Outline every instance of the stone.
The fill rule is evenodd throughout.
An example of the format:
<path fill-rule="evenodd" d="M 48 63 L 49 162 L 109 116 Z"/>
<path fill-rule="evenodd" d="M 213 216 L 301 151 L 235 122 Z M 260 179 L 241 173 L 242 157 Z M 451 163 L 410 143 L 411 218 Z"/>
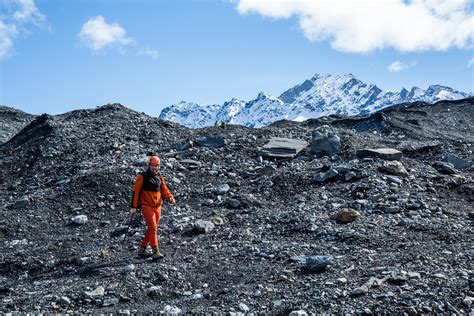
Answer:
<path fill-rule="evenodd" d="M 277 224 L 279 222 L 279 218 L 278 214 L 272 213 L 271 215 L 270 213 L 269 219 L 269 223 L 272 224 Z"/>
<path fill-rule="evenodd" d="M 209 221 L 201 220 L 197 220 L 194 224 L 194 226 L 195 230 L 199 233 L 208 233 L 212 231 L 215 227 L 214 223 Z"/>
<path fill-rule="evenodd" d="M 393 148 L 364 148 L 366 149 L 361 149 L 356 151 L 357 156 L 360 158 L 369 158 L 373 157 L 391 161 L 392 160 L 400 160 L 402 157 L 402 152 L 397 150 Z"/>
<path fill-rule="evenodd" d="M 437 161 L 432 164 L 432 165 L 439 173 L 449 175 L 457 173 L 457 170 L 455 169 L 453 164 L 447 162 Z"/>
<path fill-rule="evenodd" d="M 200 168 L 201 168 L 202 164 L 200 161 L 198 161 L 191 159 L 185 159 L 178 161 L 189 170 L 194 170 Z"/>
<path fill-rule="evenodd" d="M 421 274 L 418 272 L 408 272 L 407 274 L 410 279 L 421 279 Z"/>
<path fill-rule="evenodd" d="M 71 219 L 71 222 L 77 225 L 83 225 L 88 222 L 88 217 L 85 215 L 77 215 Z"/>
<path fill-rule="evenodd" d="M 87 298 L 92 299 L 99 299 L 103 297 L 105 293 L 105 291 L 104 287 L 100 286 L 98 286 L 95 290 L 91 291 L 88 291 L 84 292 L 84 294 Z"/>
<path fill-rule="evenodd" d="M 153 297 L 159 296 L 161 291 L 161 288 L 157 286 L 151 286 L 151 287 L 147 289 L 147 292 L 146 290 L 148 296 Z"/>
<path fill-rule="evenodd" d="M 473 166 L 473 162 L 462 158 L 454 154 L 450 153 L 446 153 L 442 155 L 441 160 L 442 162 L 446 162 L 452 164 L 454 168 L 461 170 L 470 168 Z"/>
<path fill-rule="evenodd" d="M 226 145 L 226 141 L 222 138 L 214 137 L 203 136 L 201 137 L 196 138 L 195 142 L 200 146 L 208 147 L 218 149 L 216 148 L 220 148 Z"/>
<path fill-rule="evenodd" d="M 349 181 L 355 178 L 357 177 L 355 176 L 357 176 L 355 172 L 351 171 L 350 171 L 346 173 L 344 177 L 345 177 L 345 181 Z"/>
<path fill-rule="evenodd" d="M 162 311 L 163 314 L 173 316 L 177 316 L 181 314 L 181 309 L 175 306 L 166 305 Z"/>
<path fill-rule="evenodd" d="M 472 305 L 474 298 L 474 297 L 466 296 L 463 300 L 463 304 L 468 307 L 470 307 Z"/>
<path fill-rule="evenodd" d="M 219 195 L 223 195 L 227 193 L 230 189 L 230 186 L 227 184 L 222 184 L 213 189 L 214 194 Z"/>
<path fill-rule="evenodd" d="M 364 295 L 368 293 L 369 289 L 366 285 L 362 285 L 362 286 L 356 288 L 352 290 L 351 295 L 355 296 L 359 296 Z"/>
<path fill-rule="evenodd" d="M 334 169 L 329 169 L 329 170 L 324 172 L 322 171 L 315 173 L 313 179 L 315 182 L 319 182 L 321 183 L 333 178 L 337 177 L 339 173 Z"/>
<path fill-rule="evenodd" d="M 400 207 L 395 205 L 393 206 L 385 206 L 383 209 L 384 212 L 387 213 L 398 213 L 400 211 Z"/>
<path fill-rule="evenodd" d="M 62 307 L 66 308 L 67 307 L 71 304 L 71 300 L 66 296 L 62 296 L 59 301 L 59 303 Z"/>
<path fill-rule="evenodd" d="M 81 266 L 83 266 L 91 261 L 91 258 L 89 257 L 79 257 L 81 258 L 76 258 L 75 261 L 76 265 Z"/>
<path fill-rule="evenodd" d="M 391 175 L 387 175 L 386 178 L 387 176 L 387 181 L 390 183 L 395 183 L 399 185 L 402 185 L 403 184 L 403 180 L 397 176 Z"/>
<path fill-rule="evenodd" d="M 264 145 L 262 150 L 261 155 L 265 157 L 276 158 L 292 158 L 294 157 L 308 146 L 308 143 L 304 141 L 296 139 L 284 138 L 272 137 L 267 144 Z"/>
<path fill-rule="evenodd" d="M 289 316 L 307 316 L 308 314 L 303 310 L 293 310 L 295 311 L 291 311 L 289 314 Z"/>
<path fill-rule="evenodd" d="M 13 208 L 16 209 L 20 209 L 24 207 L 28 204 L 29 200 L 28 198 L 23 198 L 18 200 L 14 203 Z"/>
<path fill-rule="evenodd" d="M 339 136 L 332 131 L 329 126 L 325 125 L 318 128 L 312 132 L 311 153 L 331 156 L 339 152 L 341 147 L 341 142 Z"/>
<path fill-rule="evenodd" d="M 361 214 L 357 211 L 353 209 L 349 208 L 342 208 L 342 209 L 337 212 L 337 213 L 330 215 L 330 219 L 336 220 L 342 223 L 350 223 L 354 221 L 358 220 L 361 218 Z"/>
<path fill-rule="evenodd" d="M 408 176 L 409 174 L 401 162 L 397 161 L 385 161 L 382 166 L 379 167 L 379 170 L 388 174 L 398 176 Z"/>
<path fill-rule="evenodd" d="M 229 207 L 230 207 L 234 209 L 238 209 L 241 204 L 241 203 L 239 200 L 235 199 L 229 199 L 228 203 Z"/>
<path fill-rule="evenodd" d="M 176 146 L 176 150 L 181 151 L 183 151 L 193 147 L 193 142 L 190 140 L 188 140 L 184 142 L 179 144 Z"/>
<path fill-rule="evenodd" d="M 247 313 L 251 310 L 249 308 L 246 304 L 242 303 L 239 303 L 239 308 L 242 312 Z"/>
<path fill-rule="evenodd" d="M 214 225 L 219 226 L 223 225 L 224 223 L 223 219 L 220 217 L 216 216 L 211 219 L 211 220 Z"/>
<path fill-rule="evenodd" d="M 103 304 L 102 303 L 103 307 L 113 306 L 116 305 L 119 301 L 119 299 L 115 298 L 106 298 L 108 299 L 104 299 Z"/>
<path fill-rule="evenodd" d="M 310 257 L 306 257 L 305 266 L 304 265 L 304 270 L 311 273 L 317 273 L 322 272 L 327 269 L 328 266 L 332 264 L 332 257 L 324 256 L 308 256 Z"/>

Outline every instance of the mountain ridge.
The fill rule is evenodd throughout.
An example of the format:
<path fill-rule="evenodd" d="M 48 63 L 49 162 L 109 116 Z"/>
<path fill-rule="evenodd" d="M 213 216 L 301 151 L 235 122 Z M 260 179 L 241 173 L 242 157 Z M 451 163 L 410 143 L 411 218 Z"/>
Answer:
<path fill-rule="evenodd" d="M 266 126 L 276 121 L 281 120 L 303 121 L 312 118 L 316 118 L 333 114 L 350 115 L 366 115 L 395 104 L 407 102 L 423 101 L 428 103 L 432 103 L 442 100 L 454 100 L 468 98 L 470 94 L 458 91 L 450 87 L 437 84 L 431 85 L 425 90 L 418 87 L 413 87 L 409 90 L 403 87 L 399 92 L 384 91 L 374 84 L 365 83 L 349 73 L 344 75 L 316 74 L 312 77 L 293 87 L 286 90 L 277 97 L 262 92 L 254 99 L 247 102 L 233 98 L 222 105 L 205 105 L 189 102 L 183 102 L 166 107 L 160 114 L 160 119 L 172 121 L 192 128 L 209 126 L 219 122 L 243 125 L 249 127 L 259 127 Z"/>

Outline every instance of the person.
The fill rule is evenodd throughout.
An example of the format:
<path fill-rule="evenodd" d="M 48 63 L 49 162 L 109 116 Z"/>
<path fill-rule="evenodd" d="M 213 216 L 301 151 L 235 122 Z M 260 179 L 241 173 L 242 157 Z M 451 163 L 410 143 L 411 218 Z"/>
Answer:
<path fill-rule="evenodd" d="M 160 160 L 158 156 L 150 156 L 149 163 L 146 172 L 140 173 L 137 177 L 133 187 L 132 202 L 130 212 L 132 216 L 135 213 L 137 208 L 140 207 L 147 226 L 145 234 L 139 245 L 138 252 L 139 256 L 144 257 L 151 256 L 146 251 L 149 244 L 152 249 L 152 255 L 153 259 L 164 258 L 159 249 L 158 241 L 157 230 L 161 215 L 161 207 L 163 203 L 163 197 L 176 206 L 176 202 L 160 173 Z"/>

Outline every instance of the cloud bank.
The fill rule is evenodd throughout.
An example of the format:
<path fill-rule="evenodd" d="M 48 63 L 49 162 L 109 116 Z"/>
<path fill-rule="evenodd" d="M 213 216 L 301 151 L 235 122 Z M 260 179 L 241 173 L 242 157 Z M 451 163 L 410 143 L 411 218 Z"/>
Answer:
<path fill-rule="evenodd" d="M 238 0 L 237 9 L 240 14 L 256 13 L 266 17 L 278 19 L 297 17 L 301 29 L 305 37 L 312 41 L 330 41 L 332 47 L 336 50 L 355 53 L 367 53 L 373 50 L 391 48 L 403 52 L 426 51 L 430 50 L 443 51 L 452 48 L 472 48 L 474 38 L 472 4 L 471 0 L 356 0 L 352 1 L 344 0 Z"/>

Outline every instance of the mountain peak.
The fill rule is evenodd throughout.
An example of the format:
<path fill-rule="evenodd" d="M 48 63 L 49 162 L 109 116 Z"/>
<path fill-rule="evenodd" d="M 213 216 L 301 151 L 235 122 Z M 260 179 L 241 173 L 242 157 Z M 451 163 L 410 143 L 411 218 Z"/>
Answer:
<path fill-rule="evenodd" d="M 347 73 L 349 74 L 335 74 L 337 75 L 331 74 L 316 74 L 309 80 L 314 81 L 315 81 L 319 79 L 324 79 L 329 80 L 327 79 L 340 80 L 347 80 L 356 79 L 354 75 L 351 73 Z"/>
<path fill-rule="evenodd" d="M 268 95 L 266 94 L 262 91 L 260 92 L 259 93 L 257 97 L 257 99 L 264 99 L 268 98 Z"/>

